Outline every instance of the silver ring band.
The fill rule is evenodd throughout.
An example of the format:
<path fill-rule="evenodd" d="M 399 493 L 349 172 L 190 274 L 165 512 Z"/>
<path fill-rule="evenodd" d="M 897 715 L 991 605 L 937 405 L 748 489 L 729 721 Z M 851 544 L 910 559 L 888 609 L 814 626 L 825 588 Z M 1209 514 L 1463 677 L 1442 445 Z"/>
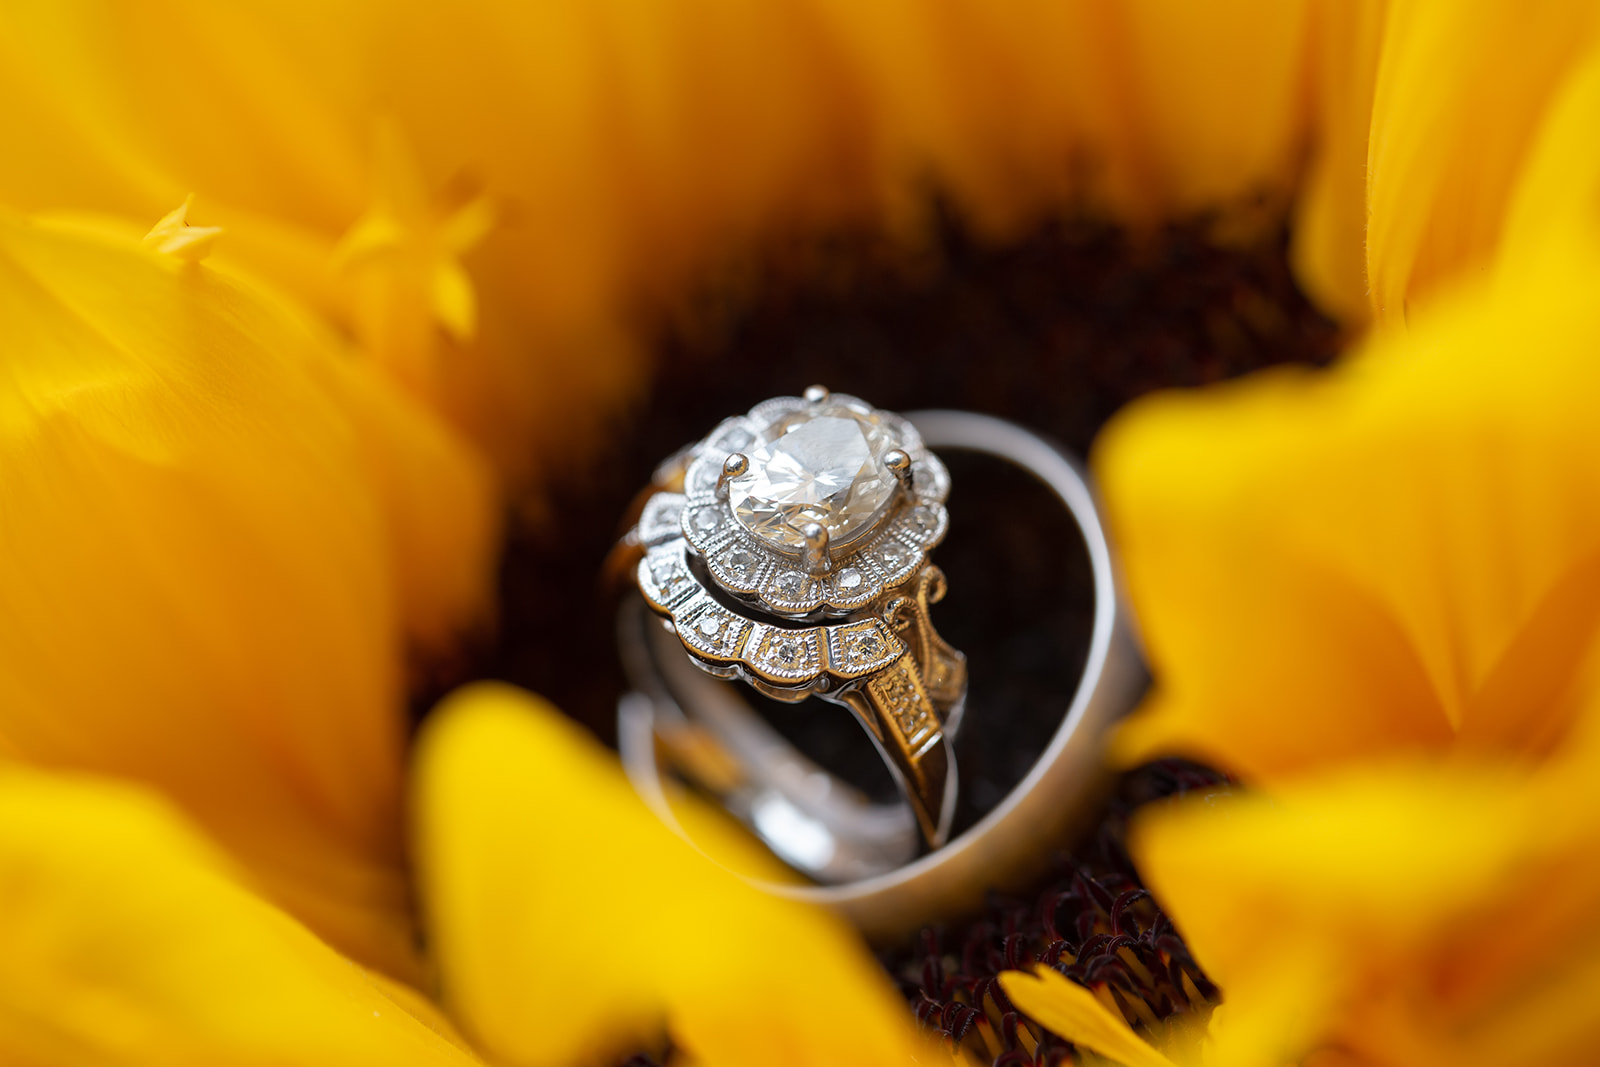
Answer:
<path fill-rule="evenodd" d="M 722 759 L 731 759 L 734 773 L 719 775 L 714 767 L 690 774 L 792 866 L 832 885 L 760 884 L 773 893 L 834 907 L 873 937 L 890 937 L 978 903 L 984 891 L 1014 883 L 1049 858 L 1049 844 L 1060 841 L 1100 796 L 1102 738 L 1105 728 L 1134 704 L 1147 682 L 1093 495 L 1074 462 L 1041 437 L 1002 419 L 957 411 L 925 411 L 907 415 L 931 448 L 991 454 L 1028 472 L 1049 488 L 1071 513 L 1081 531 L 1093 578 L 1093 621 L 1084 671 L 1060 724 L 1029 773 L 997 806 L 949 843 L 917 858 L 921 837 L 907 804 L 875 804 L 853 787 L 813 764 L 759 717 L 729 683 L 716 680 L 688 662 L 676 637 L 663 631 L 636 598 L 626 605 L 618 623 L 625 668 L 636 689 L 619 703 L 618 735 L 623 764 L 638 793 L 663 821 L 694 845 L 693 838 L 675 817 L 663 783 L 662 751 L 681 769 L 695 766 L 696 737 L 709 737 Z M 960 721 L 952 716 L 945 733 L 952 736 Z"/>

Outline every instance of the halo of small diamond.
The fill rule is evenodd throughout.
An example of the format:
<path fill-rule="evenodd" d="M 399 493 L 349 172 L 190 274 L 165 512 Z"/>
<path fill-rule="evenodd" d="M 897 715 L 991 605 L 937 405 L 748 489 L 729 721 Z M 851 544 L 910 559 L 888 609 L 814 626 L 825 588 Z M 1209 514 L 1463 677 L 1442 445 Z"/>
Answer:
<path fill-rule="evenodd" d="M 688 452 L 691 456 L 685 476 L 685 499 L 679 510 L 681 533 L 720 587 L 737 596 L 752 598 L 765 610 L 781 616 L 805 619 L 816 614 L 843 615 L 857 609 L 910 576 L 931 548 L 941 541 L 949 529 L 945 504 L 951 484 L 947 468 L 926 446 L 911 421 L 843 394 L 833 394 L 827 402 L 849 406 L 880 419 L 912 458 L 913 491 L 865 531 L 848 553 L 832 560 L 829 573 L 813 579 L 800 564 L 797 552 L 785 552 L 746 531 L 734 517 L 728 501 L 717 499 L 717 482 L 728 453 L 749 448 L 775 420 L 808 407 L 801 397 L 775 397 L 756 405 L 746 415 L 728 419 Z M 860 574 L 860 582 L 841 582 L 840 574 Z M 797 595 L 794 583 L 800 583 L 805 591 Z"/>

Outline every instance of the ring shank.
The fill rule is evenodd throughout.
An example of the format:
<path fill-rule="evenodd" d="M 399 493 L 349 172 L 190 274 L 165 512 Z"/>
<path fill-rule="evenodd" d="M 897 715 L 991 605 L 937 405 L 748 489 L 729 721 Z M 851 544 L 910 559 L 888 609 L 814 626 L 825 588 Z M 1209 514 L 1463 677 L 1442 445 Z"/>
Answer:
<path fill-rule="evenodd" d="M 637 604 L 637 626 L 622 620 L 624 659 L 638 692 L 626 697 L 619 709 L 619 742 L 627 771 L 641 795 L 663 819 L 688 838 L 672 813 L 663 784 L 661 756 L 711 791 L 789 864 L 830 885 L 767 885 L 773 892 L 835 906 L 872 934 L 888 936 L 976 900 L 984 888 L 1004 884 L 1039 858 L 1031 844 L 1059 837 L 1094 797 L 1102 729 L 1132 706 L 1147 681 L 1133 635 L 1118 600 L 1114 569 L 1092 494 L 1074 463 L 1048 442 L 1010 422 L 965 412 L 932 411 L 908 414 L 930 447 L 985 453 L 1015 464 L 1045 484 L 1073 516 L 1084 538 L 1094 580 L 1094 621 L 1084 674 L 1056 734 L 1027 776 L 994 810 L 946 846 L 915 859 L 921 833 L 909 806 L 872 804 L 862 793 L 810 762 L 757 716 L 731 685 L 704 674 L 687 661 L 674 634 L 662 632 Z M 719 784 L 695 769 L 677 735 L 721 751 L 727 773 Z M 857 694 L 853 708 L 868 728 L 877 709 L 869 696 Z M 957 715 L 953 713 L 937 747 L 947 754 Z M 953 809 L 954 773 L 947 776 L 945 816 Z"/>
<path fill-rule="evenodd" d="M 956 788 L 955 757 L 937 711 L 922 682 L 923 671 L 909 651 L 842 698 L 877 743 L 912 810 L 924 839 L 935 849 L 945 843 L 953 820 Z"/>
<path fill-rule="evenodd" d="M 751 708 L 734 685 L 709 676 L 683 655 L 680 640 L 636 599 L 627 601 L 619 618 L 619 644 L 627 672 L 637 687 L 619 706 L 619 743 L 624 767 L 636 788 L 662 818 L 676 828 L 676 819 L 662 789 L 661 755 L 754 832 L 787 864 L 829 884 L 858 881 L 909 863 L 920 850 L 922 835 L 912 809 L 905 803 L 880 804 L 807 758 Z"/>

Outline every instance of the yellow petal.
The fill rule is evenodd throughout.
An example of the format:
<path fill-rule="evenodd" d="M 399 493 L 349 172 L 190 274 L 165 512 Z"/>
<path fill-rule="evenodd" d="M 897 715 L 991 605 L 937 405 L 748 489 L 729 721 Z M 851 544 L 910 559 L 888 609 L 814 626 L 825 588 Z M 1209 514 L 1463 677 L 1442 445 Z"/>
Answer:
<path fill-rule="evenodd" d="M 470 341 L 476 330 L 477 314 L 476 297 L 469 276 L 455 260 L 439 263 L 434 272 L 431 299 L 433 313 L 442 327 L 458 341 Z"/>
<path fill-rule="evenodd" d="M 445 220 L 442 226 L 442 244 L 453 252 L 465 252 L 480 244 L 501 221 L 500 212 L 495 202 L 486 196 L 479 195 L 459 208 Z"/>
<path fill-rule="evenodd" d="M 1305 125 L 1299 105 L 1308 4 L 1245 1 L 1197 6 L 1151 0 L 1112 6 L 1084 2 L 929 7 L 915 3 L 852 4 L 820 0 L 814 5 L 864 83 L 877 112 L 877 153 L 891 183 L 930 166 L 980 220 L 997 228 L 1071 197 L 1082 197 L 1140 220 L 1287 187 L 1295 144 Z"/>
<path fill-rule="evenodd" d="M 456 693 L 428 722 L 418 753 L 416 852 L 428 926 L 447 1004 L 479 1046 L 500 1061 L 516 1065 L 602 1062 L 653 1044 L 665 1029 L 694 1062 L 716 1067 L 753 1062 L 784 1065 L 906 1063 L 916 1049 L 908 1011 L 864 949 L 839 921 L 822 912 L 767 896 L 701 856 L 664 827 L 635 796 L 612 757 L 541 701 L 508 686 L 481 684 Z M 828 1003 L 826 1026 L 816 1024 L 818 996 Z"/>
<path fill-rule="evenodd" d="M 1239 937 L 1240 923 L 1252 918 L 1272 930 L 1271 922 L 1310 913 L 1365 929 L 1361 936 L 1372 962 L 1412 947 L 1403 940 L 1435 919 L 1496 888 L 1507 876 L 1503 852 L 1528 820 L 1527 800 L 1518 798 L 1503 775 L 1441 773 L 1402 765 L 1303 778 L 1268 795 L 1151 807 L 1136 820 L 1131 840 L 1147 885 L 1169 911 L 1207 972 L 1226 991 L 1258 958 L 1279 951 L 1273 937 Z"/>
<path fill-rule="evenodd" d="M 1374 314 L 1381 323 L 1404 322 L 1410 305 L 1445 282 L 1484 267 L 1498 244 L 1515 181 L 1545 112 L 1581 56 L 1593 46 L 1600 23 L 1600 8 L 1581 0 L 1545 0 L 1531 4 L 1508 0 L 1464 5 L 1456 0 L 1414 0 L 1391 5 L 1374 97 L 1368 172 L 1367 264 Z"/>
<path fill-rule="evenodd" d="M 406 974 L 414 958 L 397 820 L 404 722 L 406 639 L 438 639 L 468 625 L 483 603 L 494 526 L 482 476 L 441 431 L 353 368 L 337 366 L 343 354 L 283 306 L 249 286 L 208 269 L 143 255 L 135 242 L 57 229 L 0 218 L 0 453 L 6 521 L 0 529 L 0 738 L 16 758 L 136 777 L 163 788 L 258 873 L 273 896 L 358 957 Z M 439 563 L 423 556 L 441 548 L 460 553 Z"/>
<path fill-rule="evenodd" d="M 1238 0 L 1197 6 L 1177 0 L 1143 0 L 1123 7 L 1128 13 L 1132 92 L 1145 111 L 1144 127 L 1151 139 L 1170 193 L 1164 206 L 1183 213 L 1252 194 L 1284 190 L 1306 121 L 1302 101 L 1308 45 L 1308 3 Z"/>
<path fill-rule="evenodd" d="M 1526 767 L 1485 764 L 1468 768 L 1404 762 L 1307 777 L 1265 795 L 1147 809 L 1136 818 L 1129 843 L 1139 868 L 1207 971 L 1225 989 L 1226 1003 L 1212 1021 L 1207 1063 L 1265 1065 L 1299 1061 L 1320 1048 L 1359 1063 L 1495 1065 L 1513 1061 L 1576 1064 L 1591 1061 L 1600 1038 L 1593 1014 L 1580 1009 L 1600 988 L 1593 958 L 1600 941 L 1600 868 L 1593 862 L 1598 836 L 1591 808 L 1576 814 L 1594 794 L 1595 764 L 1590 752 L 1585 763 L 1549 764 L 1530 775 Z"/>
<path fill-rule="evenodd" d="M 374 213 L 359 219 L 341 238 L 331 257 L 336 268 L 341 269 L 348 265 L 396 251 L 405 242 L 405 230 L 403 224 L 391 215 Z"/>
<path fill-rule="evenodd" d="M 1600 47 L 1588 49 L 1547 109 L 1540 131 L 1521 171 L 1507 215 L 1500 259 L 1514 265 L 1539 254 L 1545 241 L 1592 240 L 1600 214 L 1600 128 Z"/>
<path fill-rule="evenodd" d="M 1172 1062 L 1133 1032 L 1122 1018 L 1112 1014 L 1091 992 L 1049 968 L 1040 966 L 1032 974 L 1014 971 L 1001 973 L 999 981 L 1008 998 L 1024 1013 L 1049 1030 L 1079 1046 L 1126 1067 L 1172 1067 Z"/>
<path fill-rule="evenodd" d="M 175 811 L 147 791 L 92 778 L 48 775 L 10 768 L 0 772 L 0 940 L 0 1061 L 25 1064 L 216 1065 L 469 1065 L 478 1061 L 455 1046 L 427 1007 L 412 1010 L 416 997 L 368 974 L 236 881 L 228 864 Z"/>
<path fill-rule="evenodd" d="M 1589 401 L 1599 390 L 1600 256 L 1570 248 L 1562 257 L 1527 262 L 1416 320 L 1408 335 L 1384 336 L 1331 373 L 1278 372 L 1212 392 L 1164 395 L 1132 408 L 1114 423 L 1101 441 L 1096 464 L 1159 686 L 1148 713 L 1133 720 L 1123 741 L 1125 756 L 1166 749 L 1192 751 L 1265 781 L 1300 769 L 1387 751 L 1458 746 L 1536 754 L 1545 751 L 1573 720 L 1571 684 L 1595 634 L 1600 596 L 1600 430 Z"/>
<path fill-rule="evenodd" d="M 363 339 L 369 353 L 487 450 L 514 480 L 539 473 L 603 433 L 607 418 L 641 389 L 638 309 L 659 310 L 754 241 L 877 220 L 936 186 L 991 235 L 1083 202 L 1141 220 L 1289 190 L 1305 135 L 1309 0 L 1218 0 L 1212 3 L 1025 0 L 1007 5 L 781 0 L 756 5 L 714 0 L 660 6 L 568 0 L 533 5 L 485 0 L 442 8 L 368 0 L 230 5 L 164 0 L 107 10 L 90 0 L 23 0 L 0 13 L 0 143 L 30 146 L 0 165 L 0 201 L 28 210 L 72 208 L 154 219 L 192 189 L 229 236 L 216 255 L 258 272 Z M 422 271 L 383 301 L 333 267 L 335 246 L 393 246 L 396 230 L 375 222 L 375 205 L 397 218 L 461 183 L 506 206 L 506 220 L 471 260 L 477 327 L 469 332 L 457 274 Z M 417 165 L 402 181 L 368 142 L 380 120 L 405 136 Z M 443 244 L 459 251 L 485 220 L 445 212 Z"/>
<path fill-rule="evenodd" d="M 1366 275 L 1367 163 L 1375 75 L 1390 0 L 1327 0 L 1314 6 L 1312 28 L 1316 131 L 1311 160 L 1297 198 L 1291 234 L 1291 257 L 1299 284 L 1318 304 L 1346 324 L 1363 324 L 1371 315 Z"/>
<path fill-rule="evenodd" d="M 182 205 L 159 220 L 143 240 L 144 246 L 160 253 L 172 255 L 189 262 L 198 262 L 208 255 L 222 231 L 221 227 L 202 227 L 187 223 L 187 214 L 193 203 L 192 193 Z"/>
<path fill-rule="evenodd" d="M 387 556 L 409 655 L 425 667 L 435 660 L 452 661 L 466 642 L 481 637 L 493 623 L 493 593 L 502 525 L 496 481 L 482 456 L 464 443 L 454 431 L 367 367 L 344 360 L 318 360 L 306 367 L 309 376 L 323 384 L 345 409 L 352 422 L 368 487 L 376 494 L 385 521 Z"/>

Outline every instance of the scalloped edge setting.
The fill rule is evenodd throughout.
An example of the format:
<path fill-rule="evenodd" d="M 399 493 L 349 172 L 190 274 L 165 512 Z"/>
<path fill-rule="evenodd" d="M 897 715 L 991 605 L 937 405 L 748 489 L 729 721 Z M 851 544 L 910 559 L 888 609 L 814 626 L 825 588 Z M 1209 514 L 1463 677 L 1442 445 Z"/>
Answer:
<path fill-rule="evenodd" d="M 637 566 L 637 582 L 652 610 L 668 619 L 686 647 L 711 672 L 725 678 L 741 672 L 777 686 L 799 689 L 827 678 L 842 684 L 868 675 L 898 660 L 907 646 L 886 620 L 876 617 L 807 626 L 789 626 L 751 620 L 725 606 L 707 588 L 688 563 L 688 546 L 681 537 L 651 548 Z"/>

